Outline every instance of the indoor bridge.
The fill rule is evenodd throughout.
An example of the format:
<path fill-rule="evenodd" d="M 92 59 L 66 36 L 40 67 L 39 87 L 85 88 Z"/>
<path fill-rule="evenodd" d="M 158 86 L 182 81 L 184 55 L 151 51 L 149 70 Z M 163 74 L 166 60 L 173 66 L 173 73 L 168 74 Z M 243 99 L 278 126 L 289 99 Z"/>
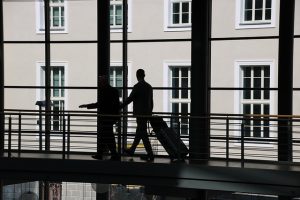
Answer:
<path fill-rule="evenodd" d="M 210 152 L 209 159 L 198 159 L 189 157 L 194 153 L 190 151 L 184 161 L 178 160 L 171 162 L 165 150 L 160 143 L 149 125 L 150 139 L 155 155 L 154 162 L 147 162 L 140 159 L 138 155 L 145 154 L 143 146 L 139 145 L 135 156 L 123 155 L 122 149 L 130 145 L 135 132 L 135 118 L 131 115 L 123 115 L 114 129 L 118 152 L 121 154 L 121 161 L 109 161 L 109 154 L 102 160 L 95 160 L 91 157 L 96 151 L 97 116 L 96 112 L 63 111 L 51 114 L 51 129 L 49 133 L 45 132 L 44 124 L 45 112 L 29 110 L 8 110 L 4 111 L 5 119 L 5 155 L 1 159 L 0 171 L 2 180 L 13 181 L 65 181 L 116 184 L 147 185 L 153 193 L 182 196 L 184 190 L 185 196 L 197 196 L 197 190 L 210 190 L 229 191 L 298 197 L 300 194 L 300 150 L 299 146 L 300 138 L 299 127 L 300 121 L 297 117 L 252 115 L 247 116 L 215 114 L 205 117 L 198 117 L 184 116 L 165 113 L 157 113 L 153 115 L 160 115 L 189 148 L 189 120 L 195 118 L 209 120 L 210 124 Z M 288 121 L 289 129 L 293 128 L 293 162 L 279 162 L 277 156 L 278 141 L 277 132 L 280 121 Z M 47 149 L 45 142 L 48 136 L 50 149 Z M 201 134 L 202 129 L 196 132 Z M 265 137 L 260 137 L 263 133 Z"/>

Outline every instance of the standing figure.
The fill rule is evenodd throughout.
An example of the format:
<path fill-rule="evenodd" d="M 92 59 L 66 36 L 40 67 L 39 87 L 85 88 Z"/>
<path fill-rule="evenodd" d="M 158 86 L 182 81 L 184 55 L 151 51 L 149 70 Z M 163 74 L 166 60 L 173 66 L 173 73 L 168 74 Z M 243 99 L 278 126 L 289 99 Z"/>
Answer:
<path fill-rule="evenodd" d="M 144 80 L 145 74 L 144 69 L 137 69 L 136 76 L 139 83 L 135 84 L 131 93 L 127 99 L 125 100 L 121 106 L 122 108 L 129 104 L 133 101 L 133 115 L 137 115 L 136 120 L 137 124 L 136 133 L 132 146 L 128 149 L 124 149 L 124 152 L 129 155 L 133 155 L 140 140 L 142 140 L 146 151 L 148 155 L 141 156 L 141 159 L 148 161 L 153 161 L 154 157 L 151 145 L 148 137 L 147 128 L 147 122 L 150 118 L 146 116 L 151 116 L 153 108 L 153 90 L 151 85 Z"/>
<path fill-rule="evenodd" d="M 86 104 L 80 105 L 79 108 L 95 109 L 96 108 L 100 110 L 101 115 L 105 115 L 100 117 L 100 132 L 97 133 L 97 154 L 92 156 L 93 158 L 102 160 L 104 151 L 108 148 L 111 154 L 111 160 L 120 160 L 120 155 L 117 154 L 116 148 L 116 144 L 114 135 L 113 130 L 113 126 L 117 121 L 119 117 L 115 116 L 104 116 L 107 115 L 119 115 L 120 108 L 120 104 L 119 97 L 117 89 L 110 86 L 108 80 L 107 76 L 99 76 L 99 90 L 101 101 L 96 103 Z"/>

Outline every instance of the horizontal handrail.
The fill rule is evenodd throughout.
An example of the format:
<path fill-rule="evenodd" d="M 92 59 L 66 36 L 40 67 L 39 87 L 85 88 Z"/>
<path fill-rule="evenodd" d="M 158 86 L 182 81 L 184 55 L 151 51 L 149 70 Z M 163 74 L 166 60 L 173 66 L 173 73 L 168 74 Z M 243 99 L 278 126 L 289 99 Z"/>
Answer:
<path fill-rule="evenodd" d="M 115 136 L 118 145 L 123 147 L 131 144 L 135 135 L 136 124 L 135 117 L 144 117 L 151 118 L 159 116 L 165 119 L 170 128 L 172 128 L 175 134 L 189 147 L 189 120 L 196 120 L 207 119 L 210 124 L 210 157 L 228 159 L 239 159 L 242 161 L 252 159 L 257 160 L 266 158 L 276 162 L 277 157 L 278 141 L 278 121 L 286 121 L 292 123 L 287 123 L 284 127 L 294 129 L 291 141 L 293 145 L 295 162 L 300 162 L 300 123 L 299 116 L 295 115 L 291 116 L 279 115 L 249 115 L 231 114 L 213 113 L 208 116 L 200 116 L 180 115 L 172 113 L 155 113 L 151 116 L 147 115 L 135 115 L 123 113 L 120 115 L 99 115 L 94 111 L 68 110 L 46 112 L 37 110 L 29 110 L 5 109 L 4 113 L 5 119 L 5 148 L 8 152 L 32 150 L 39 152 L 45 148 L 45 137 L 47 137 L 45 130 L 39 123 L 43 124 L 46 116 L 50 116 L 51 129 L 48 133 L 51 141 L 51 151 L 60 151 L 63 155 L 78 152 L 87 152 L 92 153 L 96 151 L 97 119 L 97 115 L 103 118 L 108 117 L 118 117 L 120 121 L 127 119 L 127 125 L 126 129 L 122 129 L 123 123 L 117 123 L 114 128 Z M 149 126 L 149 137 L 156 156 L 168 156 L 165 150 L 156 137 L 157 136 Z M 142 145 L 138 148 L 138 152 L 145 153 Z M 200 127 L 196 131 L 200 132 L 204 130 Z M 58 119 L 53 119 L 54 115 Z M 118 153 L 123 153 L 120 149 Z M 122 143 L 125 139 L 126 143 Z M 125 132 L 121 131 L 128 130 Z"/>

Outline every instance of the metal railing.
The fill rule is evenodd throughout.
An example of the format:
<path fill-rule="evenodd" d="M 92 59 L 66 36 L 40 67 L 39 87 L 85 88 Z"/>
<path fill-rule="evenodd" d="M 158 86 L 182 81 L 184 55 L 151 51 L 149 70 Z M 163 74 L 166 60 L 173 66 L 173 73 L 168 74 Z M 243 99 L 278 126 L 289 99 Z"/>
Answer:
<path fill-rule="evenodd" d="M 288 127 L 292 129 L 293 162 L 300 162 L 300 120 L 299 116 L 294 116 L 250 115 L 242 115 L 212 114 L 208 117 L 192 117 L 188 115 L 183 116 L 178 113 L 154 113 L 154 115 L 162 116 L 175 135 L 179 138 L 189 147 L 189 119 L 194 118 L 201 119 L 208 118 L 210 122 L 210 158 L 215 158 L 228 160 L 235 159 L 243 161 L 247 160 L 278 161 L 278 122 L 282 120 L 287 121 Z M 67 111 L 56 113 L 51 113 L 39 112 L 35 110 L 5 110 L 4 114 L 5 118 L 5 149 L 9 158 L 13 153 L 32 152 L 61 153 L 64 157 L 69 154 L 91 154 L 96 152 L 97 120 L 97 112 Z M 128 120 L 126 129 L 122 128 L 121 120 L 114 125 L 114 130 L 118 153 L 122 154 L 122 149 L 130 146 L 135 135 L 136 128 L 135 115 L 121 115 Z M 167 152 L 158 140 L 150 125 L 148 127 L 149 136 L 155 156 L 168 157 Z M 50 152 L 45 152 L 45 141 L 44 120 L 46 115 L 50 115 L 52 120 L 54 115 L 60 115 L 55 121 L 51 121 L 52 127 L 50 134 Z M 142 141 L 135 152 L 141 154 L 145 153 Z M 203 132 L 200 128 L 196 134 Z M 127 132 L 122 132 L 122 130 L 127 130 Z"/>

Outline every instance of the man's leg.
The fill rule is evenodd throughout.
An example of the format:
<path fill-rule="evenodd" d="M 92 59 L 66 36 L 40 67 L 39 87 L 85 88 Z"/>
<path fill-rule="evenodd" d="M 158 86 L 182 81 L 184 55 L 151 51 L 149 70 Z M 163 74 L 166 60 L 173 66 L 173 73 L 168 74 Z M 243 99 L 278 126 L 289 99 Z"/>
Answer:
<path fill-rule="evenodd" d="M 143 142 L 144 146 L 149 158 L 152 160 L 154 156 L 153 157 L 153 153 L 150 141 L 148 136 L 147 127 L 147 118 L 141 118 L 139 119 L 140 129 L 140 135 Z"/>
<path fill-rule="evenodd" d="M 115 155 L 116 157 L 117 153 L 116 148 L 116 143 L 113 131 L 113 123 L 107 123 L 105 130 L 105 135 L 106 139 L 105 142 L 107 145 L 111 153 L 111 155 Z"/>
<path fill-rule="evenodd" d="M 134 140 L 130 148 L 128 149 L 123 150 L 126 151 L 124 152 L 130 155 L 133 155 L 136 149 L 136 148 L 140 142 L 141 138 L 141 134 L 139 133 L 141 133 L 140 129 L 139 118 L 136 119 L 137 124 L 136 133 Z"/>

